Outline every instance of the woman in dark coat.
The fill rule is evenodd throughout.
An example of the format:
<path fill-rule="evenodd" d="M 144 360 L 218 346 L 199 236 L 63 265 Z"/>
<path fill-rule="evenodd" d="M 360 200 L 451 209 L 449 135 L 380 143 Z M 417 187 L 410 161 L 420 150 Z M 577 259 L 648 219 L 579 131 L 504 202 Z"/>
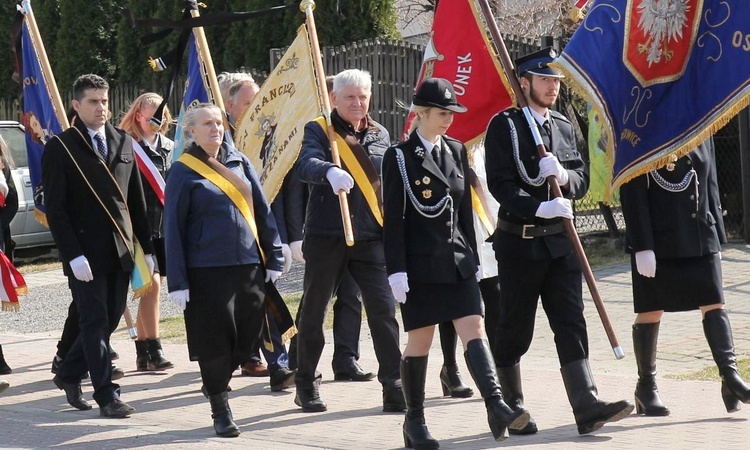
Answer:
<path fill-rule="evenodd" d="M 264 316 L 265 283 L 275 281 L 281 273 L 284 264 L 279 237 L 273 216 L 257 176 L 247 157 L 225 141 L 222 113 L 215 105 L 199 104 L 185 112 L 183 121 L 187 144 L 184 154 L 172 165 L 166 189 L 165 212 L 165 227 L 169 298 L 183 308 L 190 358 L 199 362 L 204 393 L 210 401 L 216 435 L 236 438 L 240 433 L 229 408 L 227 390 L 232 373 L 242 362 L 247 360 L 260 336 Z"/>
<path fill-rule="evenodd" d="M 405 446 L 421 449 L 434 449 L 439 447 L 438 441 L 432 438 L 424 422 L 423 405 L 428 355 L 436 325 L 451 320 L 464 346 L 467 366 L 486 403 L 490 428 L 497 441 L 506 438 L 508 426 L 522 428 L 528 422 L 529 414 L 526 410 L 513 411 L 503 400 L 492 356 L 483 332 L 481 299 L 476 276 L 478 268 L 469 179 L 469 167 L 466 149 L 460 142 L 445 136 L 456 112 L 464 112 L 466 108 L 457 103 L 454 89 L 446 79 L 433 78 L 424 80 L 417 89 L 412 106 L 415 117 L 409 138 L 386 152 L 383 162 L 384 243 L 389 281 L 395 298 L 400 302 L 404 327 L 408 334 L 408 342 L 401 363 L 401 377 L 407 408 L 403 430 Z"/>
<path fill-rule="evenodd" d="M 731 329 L 723 298 L 721 264 L 721 246 L 726 240 L 716 172 L 713 139 L 709 139 L 688 154 L 671 162 L 664 167 L 635 178 L 621 187 L 620 194 L 631 258 L 634 306 L 637 315 L 633 328 L 633 343 L 639 378 L 635 392 L 637 413 L 653 416 L 669 416 L 669 410 L 661 401 L 656 384 L 656 353 L 659 325 L 663 312 L 701 309 L 704 333 L 722 378 L 721 394 L 728 413 L 740 410 L 740 402 L 750 403 L 750 390 L 738 373 Z"/>

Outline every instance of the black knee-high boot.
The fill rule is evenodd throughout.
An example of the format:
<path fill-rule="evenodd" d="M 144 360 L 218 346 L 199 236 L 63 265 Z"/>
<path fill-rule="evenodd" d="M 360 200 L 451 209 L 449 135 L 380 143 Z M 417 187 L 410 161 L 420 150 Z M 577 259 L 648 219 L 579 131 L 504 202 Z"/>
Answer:
<path fill-rule="evenodd" d="M 223 437 L 236 437 L 240 435 L 240 430 L 234 422 L 231 410 L 229 406 L 227 391 L 217 394 L 209 395 L 209 400 L 211 407 L 213 423 L 214 428 L 217 435 Z"/>
<path fill-rule="evenodd" d="M 703 318 L 704 333 L 721 376 L 722 380 L 721 393 L 727 412 L 734 412 L 740 410 L 740 403 L 750 403 L 750 389 L 741 378 L 738 372 L 737 361 L 734 348 L 732 332 L 727 312 L 723 309 L 715 309 L 706 313 Z"/>
<path fill-rule="evenodd" d="M 618 421 L 630 414 L 635 406 L 624 400 L 616 402 L 608 402 L 601 400 L 597 397 L 598 391 L 594 382 L 588 359 L 582 359 L 565 364 L 561 369 L 561 372 L 568 397 L 573 410 L 579 434 L 586 434 L 600 429 L 605 423 Z"/>
<path fill-rule="evenodd" d="M 634 351 L 639 377 L 636 387 L 635 394 L 636 412 L 648 416 L 667 416 L 671 413 L 661 400 L 656 383 L 656 354 L 660 322 L 655 323 L 635 323 L 632 327 L 632 332 Z"/>
<path fill-rule="evenodd" d="M 497 371 L 504 398 L 506 402 L 514 411 L 525 410 L 520 369 L 520 364 L 508 367 L 497 367 Z M 524 435 L 538 433 L 538 428 L 534 420 L 530 417 L 528 423 L 522 429 L 509 428 L 509 433 L 513 435 Z"/>
<path fill-rule="evenodd" d="M 456 352 L 457 336 L 455 329 L 451 321 L 439 324 L 439 329 L 441 348 L 443 354 L 444 362 L 439 376 L 441 383 L 443 395 L 458 398 L 468 398 L 473 396 L 473 390 L 464 384 L 459 372 L 455 356 Z"/>
<path fill-rule="evenodd" d="M 529 420 L 529 413 L 525 410 L 514 411 L 504 401 L 497 377 L 494 361 L 486 341 L 482 339 L 475 339 L 468 342 L 466 346 L 465 358 L 470 372 L 485 402 L 488 414 L 488 423 L 496 441 L 502 441 L 508 437 L 508 428 L 521 429 L 525 427 Z"/>
<path fill-rule="evenodd" d="M 232 413 L 229 407 L 227 390 L 229 382 L 234 366 L 229 356 L 222 356 L 208 360 L 199 360 L 199 365 L 204 386 L 204 394 L 208 397 L 211 407 L 213 423 L 216 434 L 223 437 L 237 437 L 240 433 L 239 429 L 233 421 Z"/>
<path fill-rule="evenodd" d="M 403 429 L 404 444 L 406 448 L 413 448 L 419 450 L 433 450 L 439 448 L 439 443 L 430 434 L 425 424 L 424 413 L 425 384 L 428 358 L 426 355 L 419 357 L 406 357 L 401 360 L 400 367 L 402 386 L 407 408 Z"/>

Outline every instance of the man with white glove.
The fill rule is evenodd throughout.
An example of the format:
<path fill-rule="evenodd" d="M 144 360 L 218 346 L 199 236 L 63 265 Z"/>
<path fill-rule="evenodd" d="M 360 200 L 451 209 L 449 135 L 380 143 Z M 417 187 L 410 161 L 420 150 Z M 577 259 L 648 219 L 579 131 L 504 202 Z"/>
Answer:
<path fill-rule="evenodd" d="M 568 171 L 562 166 L 554 154 L 549 153 L 539 161 L 539 174 L 544 177 L 554 176 L 557 180 L 560 186 L 564 186 L 568 183 L 569 179 Z"/>
<path fill-rule="evenodd" d="M 168 295 L 171 301 L 172 301 L 184 311 L 189 301 L 189 289 L 180 290 L 171 292 Z"/>
<path fill-rule="evenodd" d="M 265 280 L 266 283 L 271 282 L 271 283 L 275 283 L 281 275 L 283 271 L 278 271 L 270 269 L 266 269 Z"/>
<path fill-rule="evenodd" d="M 70 261 L 70 267 L 76 279 L 84 282 L 88 282 L 93 280 L 93 275 L 88 261 L 85 256 L 81 255 L 82 256 L 77 257 Z"/>
<path fill-rule="evenodd" d="M 282 243 L 282 254 L 284 258 L 284 267 L 282 273 L 287 273 L 290 269 L 292 264 L 293 254 L 290 245 Z"/>
<path fill-rule="evenodd" d="M 643 250 L 635 253 L 636 265 L 638 271 L 642 276 L 650 278 L 654 278 L 656 273 L 656 259 L 655 254 L 653 250 Z"/>
<path fill-rule="evenodd" d="M 349 173 L 339 167 L 333 166 L 326 173 L 326 177 L 329 182 L 334 193 L 337 194 L 342 190 L 348 194 L 354 185 L 354 181 Z"/>
<path fill-rule="evenodd" d="M 400 272 L 389 275 L 388 280 L 395 299 L 400 303 L 405 303 L 407 299 L 406 295 L 409 291 L 408 277 L 406 272 Z"/>
<path fill-rule="evenodd" d="M 302 249 L 302 240 L 290 242 L 289 247 L 290 247 L 293 259 L 301 263 L 305 263 L 304 255 Z"/>
<path fill-rule="evenodd" d="M 569 199 L 559 197 L 548 201 L 541 202 L 535 214 L 538 217 L 546 219 L 553 219 L 559 217 L 569 219 L 574 219 L 572 205 Z"/>

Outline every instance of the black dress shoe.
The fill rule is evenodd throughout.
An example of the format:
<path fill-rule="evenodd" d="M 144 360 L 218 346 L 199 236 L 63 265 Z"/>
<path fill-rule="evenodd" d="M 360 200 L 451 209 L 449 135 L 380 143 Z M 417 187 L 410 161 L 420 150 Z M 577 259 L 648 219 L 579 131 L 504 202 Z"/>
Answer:
<path fill-rule="evenodd" d="M 61 390 L 65 391 L 67 400 L 70 405 L 80 410 L 89 410 L 93 407 L 83 398 L 80 384 L 72 383 L 67 383 L 57 376 L 53 377 L 53 383 Z"/>
<path fill-rule="evenodd" d="M 270 386 L 272 392 L 278 392 L 288 388 L 294 384 L 295 371 L 285 367 L 280 367 L 277 371 L 272 374 L 270 378 Z"/>
<path fill-rule="evenodd" d="M 119 359 L 119 354 L 111 345 L 111 343 L 108 343 L 108 350 L 110 355 L 110 359 L 113 361 Z"/>
<path fill-rule="evenodd" d="M 297 394 L 294 400 L 296 405 L 302 407 L 303 412 L 323 412 L 327 411 L 327 404 L 321 399 L 317 388 L 307 389 L 303 389 L 297 388 Z"/>
<path fill-rule="evenodd" d="M 57 374 L 58 369 L 63 360 L 62 358 L 61 358 L 57 355 L 55 355 L 52 362 L 51 367 L 51 373 L 56 374 Z"/>
<path fill-rule="evenodd" d="M 402 412 L 406 411 L 406 404 L 404 394 L 401 386 L 383 390 L 383 412 Z"/>
<path fill-rule="evenodd" d="M 111 380 L 114 381 L 118 380 L 124 377 L 125 374 L 123 369 L 114 366 L 113 365 L 112 370 Z"/>
<path fill-rule="evenodd" d="M 129 417 L 134 411 L 135 413 L 135 408 L 132 407 L 118 398 L 116 398 L 106 405 L 100 408 L 100 415 L 105 417 L 114 418 L 125 418 Z"/>
<path fill-rule="evenodd" d="M 334 369 L 334 379 L 337 381 L 369 381 L 376 377 L 376 374 L 371 372 L 365 372 L 356 361 L 352 361 L 350 364 L 342 368 Z"/>

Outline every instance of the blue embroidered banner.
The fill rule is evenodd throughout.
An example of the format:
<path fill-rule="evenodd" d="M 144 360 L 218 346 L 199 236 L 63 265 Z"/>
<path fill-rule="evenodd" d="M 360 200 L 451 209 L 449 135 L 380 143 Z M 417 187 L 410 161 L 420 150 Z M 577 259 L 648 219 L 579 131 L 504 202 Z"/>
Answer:
<path fill-rule="evenodd" d="M 598 110 L 608 137 L 607 154 L 614 173 L 608 191 L 608 199 L 617 187 L 637 175 L 663 166 L 672 158 L 686 154 L 721 127 L 750 102 L 750 1 L 702 0 L 597 0 L 592 3 L 585 18 L 555 64 L 569 77 L 566 82 L 585 97 Z"/>
<path fill-rule="evenodd" d="M 173 160 L 176 161 L 182 153 L 185 145 L 182 122 L 185 111 L 195 104 L 209 102 L 209 91 L 206 84 L 206 75 L 205 66 L 197 48 L 194 35 L 191 35 L 187 50 L 188 52 L 188 71 L 185 86 L 185 90 L 176 126 L 175 141 L 175 148 L 173 154 Z"/>

